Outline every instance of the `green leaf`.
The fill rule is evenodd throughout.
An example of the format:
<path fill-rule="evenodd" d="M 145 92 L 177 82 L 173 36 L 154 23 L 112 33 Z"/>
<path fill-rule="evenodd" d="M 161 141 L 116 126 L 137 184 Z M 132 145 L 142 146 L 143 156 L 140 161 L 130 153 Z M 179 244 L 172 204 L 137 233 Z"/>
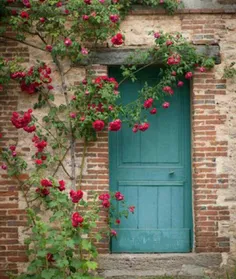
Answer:
<path fill-rule="evenodd" d="M 75 244 L 73 240 L 74 239 L 70 239 L 65 242 L 67 243 L 65 243 L 68 248 L 74 249 Z"/>
<path fill-rule="evenodd" d="M 37 256 L 42 257 L 46 257 L 47 253 L 47 251 L 45 250 L 41 250 L 37 252 Z"/>
<path fill-rule="evenodd" d="M 49 100 L 54 101 L 55 99 L 54 95 L 53 94 L 49 94 L 48 97 Z"/>
<path fill-rule="evenodd" d="M 96 240 L 99 242 L 102 238 L 101 234 L 97 233 L 95 236 Z"/>
<path fill-rule="evenodd" d="M 64 214 L 62 211 L 58 211 L 49 219 L 52 221 L 57 220 L 55 219 L 60 219 Z M 54 201 L 50 203 L 50 207 L 52 207 L 56 206 L 57 208 L 57 203 Z"/>
<path fill-rule="evenodd" d="M 94 270 L 97 268 L 98 264 L 96 262 L 92 261 L 87 261 L 86 264 L 89 269 Z"/>
<path fill-rule="evenodd" d="M 51 279 L 54 275 L 56 271 L 55 269 L 45 269 L 47 270 L 43 270 L 41 274 L 42 278 L 47 279 Z"/>
<path fill-rule="evenodd" d="M 81 246 L 83 247 L 81 248 L 87 251 L 91 249 L 92 247 L 91 242 L 90 241 L 86 239 L 82 239 Z"/>

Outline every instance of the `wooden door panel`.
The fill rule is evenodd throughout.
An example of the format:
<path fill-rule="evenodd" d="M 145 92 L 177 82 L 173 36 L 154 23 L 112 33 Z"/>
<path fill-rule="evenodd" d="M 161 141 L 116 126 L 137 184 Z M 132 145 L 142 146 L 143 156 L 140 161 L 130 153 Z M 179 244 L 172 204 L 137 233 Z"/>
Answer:
<path fill-rule="evenodd" d="M 122 130 L 116 133 L 110 133 L 109 141 L 110 147 L 110 184 L 111 190 L 123 192 L 127 203 L 136 207 L 135 214 L 128 219 L 122 219 L 120 226 L 114 226 L 118 233 L 118 239 L 112 239 L 111 246 L 112 252 L 191 252 L 192 225 L 191 200 L 190 121 L 190 111 L 189 88 L 187 83 L 184 88 L 177 89 L 173 97 L 169 97 L 171 106 L 166 110 L 159 106 L 157 114 L 149 116 L 150 127 L 146 132 L 134 134 L 130 128 L 123 125 Z M 121 102 L 125 104 L 134 100 L 146 81 L 153 83 L 153 76 L 159 72 L 157 68 L 146 69 L 143 75 L 139 74 L 138 82 L 125 82 L 121 87 Z M 109 74 L 121 80 L 119 70 L 114 67 Z"/>
<path fill-rule="evenodd" d="M 190 229 L 174 229 L 170 230 L 168 229 L 148 230 L 150 231 L 139 229 L 141 230 L 123 229 L 118 229 L 119 238 L 115 242 L 113 239 L 112 246 L 115 252 L 123 252 L 142 253 L 151 253 L 155 252 L 162 253 L 173 252 L 177 253 L 184 252 L 189 252 L 190 233 Z M 159 247 L 157 252 L 155 247 Z"/>

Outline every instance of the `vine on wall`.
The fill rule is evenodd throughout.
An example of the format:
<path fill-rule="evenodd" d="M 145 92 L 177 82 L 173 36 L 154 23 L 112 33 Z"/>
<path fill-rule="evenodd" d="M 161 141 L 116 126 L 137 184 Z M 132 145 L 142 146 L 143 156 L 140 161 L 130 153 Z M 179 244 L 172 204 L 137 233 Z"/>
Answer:
<path fill-rule="evenodd" d="M 95 193 L 82 191 L 81 186 L 87 146 L 90 141 L 96 140 L 96 133 L 107 129 L 111 132 L 117 132 L 127 123 L 134 133 L 146 131 L 149 127 L 147 115 L 157 113 L 156 105 L 161 102 L 164 110 L 171 106 L 164 98 L 174 94 L 175 86 L 182 87 L 185 81 L 191 79 L 194 71 L 205 71 L 215 65 L 213 60 L 197 54 L 195 49 L 179 34 L 166 34 L 156 31 L 152 32 L 154 46 L 140 56 L 130 56 L 129 67 L 122 67 L 124 79 L 119 83 L 112 77 L 104 76 L 94 77 L 94 72 L 89 72 L 79 85 L 71 87 L 66 82 L 66 77 L 71 68 L 66 68 L 66 61 L 81 61 L 89 56 L 90 50 L 110 40 L 113 45 L 122 47 L 126 39 L 118 27 L 130 7 L 131 1 L 86 0 L 82 1 L 75 0 L 61 1 L 53 0 L 21 0 L 23 6 L 16 6 L 16 0 L 8 0 L 3 3 L 0 37 L 21 43 L 50 55 L 52 62 L 37 61 L 28 68 L 24 68 L 17 59 L 10 60 L 0 59 L 0 91 L 8 90 L 2 86 L 9 80 L 13 80 L 19 84 L 22 93 L 37 100 L 33 108 L 28 108 L 23 112 L 13 112 L 10 120 L 16 129 L 22 130 L 32 143 L 32 159 L 22 157 L 16 145 L 12 145 L 1 150 L 2 162 L 1 169 L 17 180 L 25 200 L 30 233 L 25 242 L 28 248 L 29 262 L 27 270 L 23 274 L 12 276 L 16 278 L 43 278 L 47 279 L 66 278 L 95 278 L 97 250 L 94 243 L 105 237 L 119 237 L 113 227 L 122 223 L 122 218 L 126 218 L 135 211 L 134 206 L 126 204 L 126 200 L 122 193 Z M 151 87 L 147 85 L 140 91 L 136 101 L 125 106 L 117 102 L 119 98 L 119 86 L 127 77 L 135 81 L 137 72 L 156 62 L 162 63 L 161 72 L 157 79 L 157 84 Z M 164 1 L 145 1 L 146 4 L 163 6 L 173 12 L 179 5 L 179 1 L 166 0 Z M 107 228 L 99 231 L 96 224 L 101 217 L 100 210 L 109 212 Z M 79 172 L 77 167 L 75 146 L 80 143 L 83 149 Z M 53 77 L 56 71 L 60 76 L 60 84 L 55 84 L 60 88 L 60 92 L 55 93 Z M 60 93 L 64 96 L 64 103 L 59 105 L 55 102 Z M 37 118 L 35 111 L 46 107 L 44 115 Z M 9 36 L 7 32 L 10 28 L 15 32 L 15 36 Z M 26 174 L 27 179 L 22 180 L 22 174 Z M 70 167 L 65 163 L 69 157 Z M 141 69 L 139 64 L 145 64 Z"/>

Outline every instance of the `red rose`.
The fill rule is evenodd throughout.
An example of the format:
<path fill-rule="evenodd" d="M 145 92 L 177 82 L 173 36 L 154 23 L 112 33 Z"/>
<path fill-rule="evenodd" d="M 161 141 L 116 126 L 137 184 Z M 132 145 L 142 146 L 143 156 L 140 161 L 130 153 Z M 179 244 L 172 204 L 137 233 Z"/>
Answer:
<path fill-rule="evenodd" d="M 123 36 L 121 33 L 117 33 L 114 37 L 112 37 L 111 41 L 113 45 L 122 45 L 124 43 Z"/>
<path fill-rule="evenodd" d="M 182 87 L 184 84 L 184 82 L 182 81 L 178 81 L 177 87 L 178 85 L 178 87 Z"/>
<path fill-rule="evenodd" d="M 9 148 L 11 151 L 15 151 L 16 150 L 16 146 L 10 146 L 10 148 Z"/>
<path fill-rule="evenodd" d="M 136 133 L 137 133 L 139 129 L 138 130 L 139 124 L 135 124 L 133 128 L 132 129 L 133 132 Z"/>
<path fill-rule="evenodd" d="M 119 15 L 116 14 L 112 15 L 114 14 L 110 15 L 110 20 L 114 23 L 118 22 L 119 20 Z"/>
<path fill-rule="evenodd" d="M 41 158 L 42 160 L 46 160 L 47 158 L 47 156 L 46 155 L 42 155 Z"/>
<path fill-rule="evenodd" d="M 155 32 L 154 34 L 154 38 L 158 39 L 159 37 L 160 39 L 161 35 L 159 32 Z"/>
<path fill-rule="evenodd" d="M 87 79 L 83 79 L 82 82 L 83 85 L 87 85 L 88 81 L 87 83 Z"/>
<path fill-rule="evenodd" d="M 53 254 L 49 253 L 48 253 L 46 257 L 48 262 L 55 262 L 54 257 L 53 259 Z"/>
<path fill-rule="evenodd" d="M 206 68 L 204 67 L 200 67 L 199 70 L 201 72 L 205 72 L 206 70 Z"/>
<path fill-rule="evenodd" d="M 50 194 L 50 190 L 47 188 L 39 188 L 39 186 L 36 190 L 36 193 L 40 194 L 42 197 L 48 196 Z"/>
<path fill-rule="evenodd" d="M 181 57 L 177 54 L 170 56 L 167 61 L 167 64 L 170 65 L 176 65 L 180 63 L 181 59 Z"/>
<path fill-rule="evenodd" d="M 104 111 L 103 106 L 103 104 L 99 103 L 96 108 L 96 111 L 101 112 L 103 112 Z"/>
<path fill-rule="evenodd" d="M 41 182 L 40 180 L 41 186 L 46 187 L 52 187 L 52 182 L 50 180 L 46 179 L 42 179 Z"/>
<path fill-rule="evenodd" d="M 32 7 L 31 6 L 29 0 L 22 0 L 22 3 L 28 8 Z"/>
<path fill-rule="evenodd" d="M 169 46 L 173 44 L 173 42 L 169 40 L 167 40 L 166 43 L 167 46 Z"/>
<path fill-rule="evenodd" d="M 35 164 L 37 165 L 41 165 L 43 163 L 41 159 L 37 159 L 36 161 L 35 159 Z"/>
<path fill-rule="evenodd" d="M 70 114 L 70 118 L 76 118 L 76 113 L 72 112 Z"/>
<path fill-rule="evenodd" d="M 29 18 L 29 14 L 25 11 L 22 11 L 20 14 L 21 18 L 29 19 L 27 18 Z"/>
<path fill-rule="evenodd" d="M 44 23 L 46 19 L 42 17 L 39 19 L 41 23 Z"/>
<path fill-rule="evenodd" d="M 119 201 L 124 200 L 124 195 L 121 194 L 121 192 L 116 192 L 115 195 L 116 200 Z"/>
<path fill-rule="evenodd" d="M 112 131 L 118 131 L 121 129 L 122 121 L 120 119 L 116 119 L 118 120 L 115 120 L 109 123 L 109 130 Z"/>
<path fill-rule="evenodd" d="M 116 219 L 116 224 L 118 224 L 119 225 L 121 221 L 118 219 Z"/>
<path fill-rule="evenodd" d="M 111 230 L 111 236 L 117 236 L 117 232 L 115 230 Z"/>
<path fill-rule="evenodd" d="M 13 80 L 14 79 L 21 78 L 25 76 L 25 73 L 23 72 L 13 72 L 15 73 L 11 73 L 10 76 Z"/>
<path fill-rule="evenodd" d="M 104 200 L 102 203 L 103 207 L 105 208 L 109 208 L 110 206 L 110 201 L 108 200 Z"/>
<path fill-rule="evenodd" d="M 26 127 L 30 123 L 32 119 L 31 116 L 32 110 L 28 110 L 28 111 L 24 113 L 22 117 L 21 118 L 17 112 L 13 112 L 11 120 L 12 124 L 18 129 Z"/>
<path fill-rule="evenodd" d="M 170 105 L 169 102 L 164 102 L 162 105 L 162 107 L 166 109 L 169 108 Z"/>
<path fill-rule="evenodd" d="M 144 123 L 139 125 L 138 129 L 143 132 L 147 130 L 149 128 L 150 124 L 146 122 Z"/>
<path fill-rule="evenodd" d="M 144 103 L 144 108 L 146 108 L 146 109 L 151 107 L 153 104 L 153 100 L 154 102 L 153 98 L 151 98 L 147 99 Z"/>
<path fill-rule="evenodd" d="M 83 196 L 83 192 L 80 190 L 76 191 L 72 190 L 70 192 L 70 196 L 73 203 L 77 203 L 81 200 Z"/>
<path fill-rule="evenodd" d="M 135 207 L 136 206 L 129 206 L 129 208 L 128 208 L 131 213 L 134 213 Z"/>
<path fill-rule="evenodd" d="M 52 51 L 53 47 L 50 45 L 46 45 L 46 50 L 50 52 Z"/>
<path fill-rule="evenodd" d="M 111 77 L 108 79 L 109 82 L 114 84 L 114 88 L 115 90 L 118 89 L 119 84 L 118 83 L 115 78 Z"/>
<path fill-rule="evenodd" d="M 174 93 L 173 89 L 169 86 L 165 86 L 164 88 L 163 86 L 163 91 L 170 94 L 171 95 L 175 94 Z"/>
<path fill-rule="evenodd" d="M 40 84 L 36 82 L 30 83 L 31 84 L 26 84 L 25 80 L 23 80 L 20 85 L 21 85 L 21 88 L 22 92 L 25 92 L 29 94 L 34 94 L 37 90 L 37 88 Z"/>
<path fill-rule="evenodd" d="M 83 223 L 84 219 L 78 212 L 74 212 L 76 213 L 73 213 L 71 218 L 72 224 L 72 226 L 76 228 L 77 227 Z"/>
<path fill-rule="evenodd" d="M 91 5 L 91 0 L 84 0 L 84 3 L 88 5 Z"/>
<path fill-rule="evenodd" d="M 82 19 L 85 21 L 89 20 L 89 16 L 88 15 L 84 15 L 83 14 Z"/>
<path fill-rule="evenodd" d="M 11 14 L 14 16 L 16 16 L 18 14 L 17 10 L 11 10 Z"/>
<path fill-rule="evenodd" d="M 62 6 L 62 2 L 60 1 L 56 3 L 56 5 L 57 7 L 61 7 Z"/>
<path fill-rule="evenodd" d="M 187 79 L 191 79 L 193 75 L 193 73 L 191 72 L 187 72 L 185 75 L 186 80 Z"/>
<path fill-rule="evenodd" d="M 4 170 L 8 169 L 7 168 L 7 165 L 4 164 L 0 167 Z"/>
<path fill-rule="evenodd" d="M 150 114 L 156 114 L 157 113 L 157 109 L 156 108 L 152 108 L 154 109 L 150 110 Z"/>
<path fill-rule="evenodd" d="M 25 131 L 29 133 L 31 133 L 35 131 L 36 130 L 36 126 L 34 125 L 32 126 L 29 127 L 29 126 L 23 128 L 24 130 Z"/>
<path fill-rule="evenodd" d="M 110 199 L 110 195 L 107 193 L 105 194 L 103 194 L 99 195 L 99 200 L 105 201 L 103 200 L 109 200 Z"/>
<path fill-rule="evenodd" d="M 42 141 L 38 141 L 34 144 L 37 149 L 38 147 L 38 152 L 43 152 L 44 148 L 47 146 L 47 142 L 43 140 Z"/>
<path fill-rule="evenodd" d="M 59 183 L 59 187 L 57 188 L 61 191 L 64 191 L 66 189 L 65 186 L 65 181 L 64 180 L 60 180 Z"/>
<path fill-rule="evenodd" d="M 65 38 L 64 43 L 67 47 L 71 46 L 72 44 L 72 43 L 71 39 L 67 38 Z"/>
<path fill-rule="evenodd" d="M 92 123 L 93 128 L 97 131 L 102 131 L 103 130 L 105 125 L 104 121 L 100 120 L 97 120 Z"/>

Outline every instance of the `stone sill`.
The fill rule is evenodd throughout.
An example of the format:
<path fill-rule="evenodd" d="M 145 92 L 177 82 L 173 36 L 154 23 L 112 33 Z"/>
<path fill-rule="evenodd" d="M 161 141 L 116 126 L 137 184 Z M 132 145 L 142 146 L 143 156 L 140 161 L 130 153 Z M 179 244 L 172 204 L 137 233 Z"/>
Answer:
<path fill-rule="evenodd" d="M 99 255 L 98 259 L 99 269 L 99 273 L 105 278 L 113 279 L 148 278 L 152 278 L 158 276 L 177 276 L 191 278 L 204 278 L 204 275 L 210 273 L 217 273 L 220 271 L 220 267 L 222 263 L 222 255 L 219 253 L 186 253 L 181 254 L 178 253 L 174 254 L 115 254 Z M 223 278 L 217 276 L 213 278 Z"/>

